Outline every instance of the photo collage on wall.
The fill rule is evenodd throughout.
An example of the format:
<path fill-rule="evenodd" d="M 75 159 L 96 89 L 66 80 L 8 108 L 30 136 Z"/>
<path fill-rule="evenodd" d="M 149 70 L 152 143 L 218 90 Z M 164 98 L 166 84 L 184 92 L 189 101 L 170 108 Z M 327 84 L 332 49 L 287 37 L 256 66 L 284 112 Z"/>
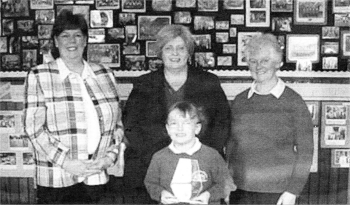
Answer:
<path fill-rule="evenodd" d="M 194 55 L 191 63 L 200 68 L 212 70 L 247 70 L 247 64 L 244 58 L 244 47 L 251 37 L 259 32 L 271 32 L 277 36 L 283 49 L 285 65 L 280 70 L 303 71 L 313 70 L 318 71 L 349 71 L 350 45 L 350 1 L 332 0 L 202 0 L 33 0 L 1 0 L 0 56 L 1 66 L 1 71 L 26 71 L 39 64 L 53 60 L 50 50 L 52 45 L 51 32 L 55 18 L 64 9 L 83 14 L 89 26 L 89 33 L 86 59 L 93 62 L 106 64 L 116 70 L 130 71 L 149 70 L 156 70 L 162 66 L 162 61 L 154 54 L 152 46 L 155 40 L 155 35 L 164 25 L 173 24 L 181 24 L 189 27 L 194 35 L 196 46 Z"/>
<path fill-rule="evenodd" d="M 350 102 L 322 102 L 321 137 L 321 148 L 332 148 L 332 157 L 331 159 L 332 163 L 332 167 L 337 168 L 350 168 L 350 136 L 349 132 L 350 128 Z"/>

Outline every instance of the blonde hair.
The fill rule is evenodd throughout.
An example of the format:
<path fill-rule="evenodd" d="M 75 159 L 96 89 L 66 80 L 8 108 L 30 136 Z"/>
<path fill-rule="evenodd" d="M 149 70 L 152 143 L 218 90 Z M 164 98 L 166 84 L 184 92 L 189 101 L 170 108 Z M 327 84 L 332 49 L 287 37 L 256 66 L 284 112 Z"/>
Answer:
<path fill-rule="evenodd" d="M 184 40 L 185 44 L 185 45 L 190 56 L 193 55 L 194 51 L 195 44 L 193 36 L 189 28 L 182 25 L 166 25 L 157 33 L 156 38 L 157 38 L 156 45 L 156 52 L 158 57 L 161 58 L 162 56 L 162 50 L 165 45 L 172 40 L 178 37 L 180 37 Z"/>

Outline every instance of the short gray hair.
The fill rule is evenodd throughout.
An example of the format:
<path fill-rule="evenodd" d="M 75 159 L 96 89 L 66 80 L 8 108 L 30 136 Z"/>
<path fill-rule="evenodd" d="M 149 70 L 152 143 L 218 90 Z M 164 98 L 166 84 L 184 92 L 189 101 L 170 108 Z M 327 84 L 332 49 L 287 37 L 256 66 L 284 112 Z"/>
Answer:
<path fill-rule="evenodd" d="M 270 46 L 274 51 L 278 61 L 281 62 L 282 62 L 283 52 L 279 43 L 277 39 L 273 34 L 269 33 L 266 33 L 258 35 L 252 37 L 249 41 L 245 47 L 245 50 L 244 50 L 247 60 L 249 60 L 249 56 L 252 54 L 256 54 L 257 52 L 261 52 L 261 47 L 268 47 Z"/>
<path fill-rule="evenodd" d="M 157 33 L 156 38 L 157 38 L 156 45 L 156 52 L 158 57 L 161 58 L 162 56 L 162 50 L 165 45 L 172 40 L 178 37 L 180 37 L 184 40 L 185 44 L 185 45 L 190 56 L 192 56 L 194 52 L 195 42 L 192 34 L 188 27 L 181 25 L 166 25 Z"/>

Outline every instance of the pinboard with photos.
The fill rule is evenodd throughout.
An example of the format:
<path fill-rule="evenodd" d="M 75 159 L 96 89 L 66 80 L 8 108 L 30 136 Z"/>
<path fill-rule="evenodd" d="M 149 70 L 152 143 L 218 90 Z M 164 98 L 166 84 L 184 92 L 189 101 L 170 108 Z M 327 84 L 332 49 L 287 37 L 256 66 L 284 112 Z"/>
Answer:
<path fill-rule="evenodd" d="M 155 35 L 165 24 L 181 24 L 187 26 L 193 32 L 196 44 L 195 52 L 191 62 L 193 66 L 208 70 L 247 70 L 247 63 L 243 54 L 245 45 L 250 38 L 258 32 L 271 32 L 277 36 L 283 50 L 285 63 L 281 70 L 293 71 L 297 70 L 334 71 L 345 71 L 350 70 L 350 6 L 350 1 L 332 0 L 185 0 L 36 0 L 1 0 L 0 56 L 1 66 L 1 71 L 26 71 L 34 66 L 53 59 L 50 53 L 52 44 L 51 35 L 51 30 L 56 17 L 64 8 L 83 14 L 89 26 L 89 34 L 86 59 L 93 62 L 106 64 L 114 69 L 123 71 L 156 70 L 162 66 L 162 61 L 155 56 L 152 47 Z"/>

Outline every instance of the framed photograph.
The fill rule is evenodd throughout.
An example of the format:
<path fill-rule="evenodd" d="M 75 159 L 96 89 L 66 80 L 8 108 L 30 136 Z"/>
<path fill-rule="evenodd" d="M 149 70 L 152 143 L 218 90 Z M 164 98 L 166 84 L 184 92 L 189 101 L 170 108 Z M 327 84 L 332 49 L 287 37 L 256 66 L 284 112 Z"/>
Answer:
<path fill-rule="evenodd" d="M 152 9 L 155 11 L 171 11 L 172 9 L 172 1 L 170 0 L 152 0 Z"/>
<path fill-rule="evenodd" d="M 122 12 L 146 12 L 146 0 L 121 0 L 122 8 Z"/>
<path fill-rule="evenodd" d="M 326 26 L 322 27 L 322 39 L 339 39 L 340 34 L 340 30 L 339 27 L 331 26 Z"/>
<path fill-rule="evenodd" d="M 338 54 L 339 52 L 339 42 L 323 42 L 322 45 L 321 50 L 321 54 Z"/>
<path fill-rule="evenodd" d="M 273 17 L 272 20 L 272 31 L 277 32 L 291 32 L 292 30 L 292 17 Z"/>
<path fill-rule="evenodd" d="M 214 67 L 215 65 L 215 57 L 213 52 L 196 52 L 195 55 L 195 65 L 199 67 L 207 68 Z"/>
<path fill-rule="evenodd" d="M 36 23 L 41 24 L 54 24 L 55 18 L 55 13 L 53 9 L 49 9 L 51 10 L 36 10 L 35 13 L 35 17 Z"/>
<path fill-rule="evenodd" d="M 293 0 L 271 0 L 271 11 L 274 12 L 292 12 L 293 10 Z"/>
<path fill-rule="evenodd" d="M 157 54 L 155 50 L 156 41 L 146 41 L 146 57 L 157 57 Z"/>
<path fill-rule="evenodd" d="M 137 26 L 135 25 L 127 25 L 123 28 L 125 28 L 125 34 L 126 40 L 125 38 L 126 43 L 135 43 L 137 38 Z"/>
<path fill-rule="evenodd" d="M 315 63 L 319 62 L 320 44 L 320 36 L 316 34 L 289 34 L 288 36 L 287 34 L 286 51 L 286 61 L 289 63 L 296 62 L 299 60 L 309 60 L 314 63 Z"/>
<path fill-rule="evenodd" d="M 197 0 L 198 11 L 207 12 L 217 12 L 218 10 L 219 4 L 219 0 Z"/>
<path fill-rule="evenodd" d="M 132 25 L 136 24 L 136 14 L 134 13 L 119 13 L 119 24 L 122 25 Z"/>
<path fill-rule="evenodd" d="M 123 54 L 140 54 L 140 43 L 138 42 L 134 42 L 136 43 L 123 43 Z"/>
<path fill-rule="evenodd" d="M 1 1 L 2 5 L 0 3 L 2 10 L 4 18 L 5 17 L 25 17 L 29 16 L 29 5 L 28 0 L 23 0 L 19 1 L 13 0 L 7 0 L 5 1 L 3 0 Z"/>
<path fill-rule="evenodd" d="M 216 32 L 215 39 L 217 44 L 218 43 L 227 43 L 229 40 L 229 33 L 227 32 Z"/>
<path fill-rule="evenodd" d="M 37 65 L 37 49 L 23 49 L 22 52 L 22 66 L 23 70 L 29 71 L 27 70 L 29 70 L 33 67 Z"/>
<path fill-rule="evenodd" d="M 28 149 L 29 145 L 29 137 L 24 134 L 11 134 L 7 137 L 9 137 L 9 145 L 10 149 Z"/>
<path fill-rule="evenodd" d="M 118 41 L 116 40 L 118 39 L 124 39 L 125 37 L 125 29 L 123 28 L 111 28 L 107 30 L 107 33 L 106 38 L 108 42 Z"/>
<path fill-rule="evenodd" d="M 9 38 L 9 53 L 20 53 L 21 51 L 21 44 L 20 46 L 21 38 L 18 36 L 13 36 Z"/>
<path fill-rule="evenodd" d="M 236 44 L 223 44 L 223 48 L 222 53 L 225 54 L 236 54 Z"/>
<path fill-rule="evenodd" d="M 139 40 L 156 40 L 155 37 L 155 36 L 159 31 L 162 28 L 166 25 L 172 24 L 171 23 L 171 16 L 138 16 L 138 34 Z"/>
<path fill-rule="evenodd" d="M 89 29 L 88 32 L 88 43 L 104 43 L 105 41 L 105 29 Z"/>
<path fill-rule="evenodd" d="M 211 35 L 209 34 L 195 34 L 193 35 L 196 46 L 196 49 L 199 50 L 206 50 L 211 49 Z"/>
<path fill-rule="evenodd" d="M 262 34 L 259 32 L 239 32 L 238 34 L 237 51 L 237 66 L 247 66 L 247 63 L 246 58 L 244 53 L 245 47 L 245 46 L 253 36 L 260 35 Z"/>
<path fill-rule="evenodd" d="M 321 134 L 322 132 L 321 143 L 321 147 L 326 148 L 350 148 L 350 137 L 349 133 L 350 125 L 349 115 L 350 111 L 349 104 L 345 102 L 322 102 L 322 127 Z"/>
<path fill-rule="evenodd" d="M 34 20 L 18 20 L 17 23 L 17 27 L 16 34 L 18 31 L 18 34 L 23 35 L 27 35 L 34 34 Z"/>
<path fill-rule="evenodd" d="M 246 0 L 246 13 L 245 11 L 246 16 L 245 18 L 247 27 L 269 27 L 270 25 L 270 0 Z"/>
<path fill-rule="evenodd" d="M 125 68 L 129 71 L 140 71 L 145 70 L 145 56 L 143 55 L 126 55 L 125 58 Z"/>
<path fill-rule="evenodd" d="M 215 24 L 215 29 L 218 30 L 227 30 L 229 29 L 229 25 L 230 25 L 229 21 L 216 21 Z"/>
<path fill-rule="evenodd" d="M 244 8 L 244 0 L 224 0 L 223 3 L 223 8 L 229 10 L 235 10 L 235 9 L 239 10 L 243 10 Z"/>
<path fill-rule="evenodd" d="M 333 8 L 333 13 L 350 13 L 350 1 L 342 0 L 333 0 L 332 4 Z"/>
<path fill-rule="evenodd" d="M 337 70 L 338 68 L 338 57 L 322 57 L 322 69 L 325 70 Z"/>
<path fill-rule="evenodd" d="M 111 0 L 107 1 L 101 0 L 96 0 L 95 3 L 97 9 L 119 9 L 120 7 L 120 0 Z"/>
<path fill-rule="evenodd" d="M 14 33 L 14 19 L 2 19 L 2 35 L 7 36 L 8 36 Z"/>
<path fill-rule="evenodd" d="M 0 53 L 7 53 L 7 37 L 4 36 L 0 36 Z"/>
<path fill-rule="evenodd" d="M 190 12 L 188 11 L 177 11 L 175 12 L 174 13 L 174 23 L 177 24 L 190 24 L 192 21 L 192 17 Z"/>
<path fill-rule="evenodd" d="M 298 60 L 296 63 L 296 70 L 299 71 L 312 71 L 312 64 L 310 60 Z"/>
<path fill-rule="evenodd" d="M 38 37 L 36 36 L 22 36 L 22 40 L 21 38 L 22 44 L 22 48 L 37 48 L 39 43 Z M 1 40 L 1 36 L 0 38 Z"/>
<path fill-rule="evenodd" d="M 51 39 L 51 34 L 53 26 L 54 25 L 38 25 L 38 38 L 41 39 Z"/>
<path fill-rule="evenodd" d="M 90 13 L 91 18 L 90 19 L 90 24 L 91 28 L 103 27 L 104 28 L 109 28 L 113 27 L 113 10 L 91 10 Z"/>
<path fill-rule="evenodd" d="M 156 71 L 162 68 L 163 64 L 163 61 L 159 59 L 149 59 L 148 62 L 148 69 L 151 71 Z"/>
<path fill-rule="evenodd" d="M 350 149 L 332 149 L 331 167 L 334 168 L 349 168 L 350 166 Z"/>
<path fill-rule="evenodd" d="M 20 70 L 21 68 L 21 62 L 20 55 L 18 54 L 5 54 L 1 56 L 1 71 L 9 71 Z"/>
<path fill-rule="evenodd" d="M 310 113 L 312 120 L 314 125 L 319 125 L 319 119 L 320 103 L 319 101 L 306 101 L 306 104 Z"/>
<path fill-rule="evenodd" d="M 177 6 L 175 7 L 182 8 L 195 8 L 196 6 L 196 4 L 197 0 L 176 0 L 175 4 Z"/>
<path fill-rule="evenodd" d="M 33 155 L 33 153 L 29 153 L 27 152 L 22 154 L 23 158 L 23 168 L 26 169 L 34 169 L 35 167 L 35 163 Z"/>
<path fill-rule="evenodd" d="M 53 9 L 54 5 L 54 0 L 31 0 L 30 3 L 30 8 L 33 9 Z"/>
<path fill-rule="evenodd" d="M 231 14 L 230 17 L 230 21 L 231 25 L 244 25 L 244 15 L 242 14 Z"/>
<path fill-rule="evenodd" d="M 194 30 L 213 30 L 215 28 L 214 17 L 215 16 L 194 16 Z"/>
<path fill-rule="evenodd" d="M 232 27 L 229 29 L 229 33 L 230 37 L 237 37 L 237 28 L 236 27 Z"/>
<path fill-rule="evenodd" d="M 59 15 L 62 10 L 67 10 L 72 11 L 73 14 L 82 14 L 88 25 L 89 25 L 90 20 L 90 6 L 86 5 L 57 5 L 56 11 L 56 15 Z"/>
<path fill-rule="evenodd" d="M 350 16 L 347 14 L 334 14 L 334 24 L 335 26 L 344 27 L 350 27 Z"/>
<path fill-rule="evenodd" d="M 4 153 L 0 153 L 0 169 L 15 169 L 17 168 L 17 164 L 16 153 L 10 152 L 2 152 Z"/>
<path fill-rule="evenodd" d="M 120 67 L 120 45 L 118 44 L 88 44 L 87 54 L 87 58 L 89 62 L 90 61 L 94 63 L 99 63 L 104 64 L 109 67 Z"/>
<path fill-rule="evenodd" d="M 232 66 L 232 56 L 217 56 L 217 66 Z"/>
<path fill-rule="evenodd" d="M 327 0 L 295 0 L 294 19 L 294 24 L 303 25 L 325 25 L 327 22 Z"/>
<path fill-rule="evenodd" d="M 341 32 L 341 56 L 344 58 L 350 58 L 350 31 L 348 30 L 344 30 L 342 31 Z"/>

